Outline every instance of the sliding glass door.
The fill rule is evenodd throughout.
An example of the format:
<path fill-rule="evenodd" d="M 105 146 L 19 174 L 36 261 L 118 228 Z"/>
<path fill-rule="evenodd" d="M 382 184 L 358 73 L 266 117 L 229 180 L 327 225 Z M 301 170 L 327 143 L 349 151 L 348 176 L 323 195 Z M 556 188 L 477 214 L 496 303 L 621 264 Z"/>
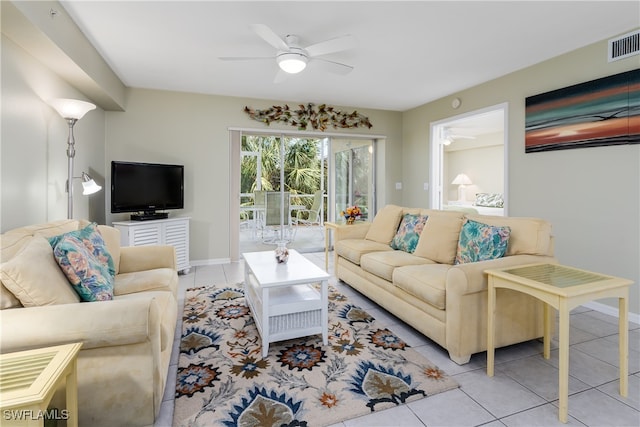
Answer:
<path fill-rule="evenodd" d="M 280 240 L 286 240 L 288 247 L 304 251 L 321 251 L 324 247 L 324 236 L 322 226 L 326 218 L 327 158 L 328 139 L 279 135 L 258 135 L 244 134 L 241 139 L 240 196 L 240 242 L 241 250 L 265 250 Z"/>
<path fill-rule="evenodd" d="M 341 220 L 340 212 L 349 206 L 358 205 L 362 211 L 364 220 L 370 220 L 374 216 L 375 198 L 374 178 L 375 172 L 375 140 L 363 138 L 332 137 L 305 134 L 304 135 L 231 131 L 233 167 L 232 202 L 232 253 L 273 250 L 277 240 L 287 240 L 287 247 L 304 252 L 319 252 L 325 249 L 324 222 Z"/>

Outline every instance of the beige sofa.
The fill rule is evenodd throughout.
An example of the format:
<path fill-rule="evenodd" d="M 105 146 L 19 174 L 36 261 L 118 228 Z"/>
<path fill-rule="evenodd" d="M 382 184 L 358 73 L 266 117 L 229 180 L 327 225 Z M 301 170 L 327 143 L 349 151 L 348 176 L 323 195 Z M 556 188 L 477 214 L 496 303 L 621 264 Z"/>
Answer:
<path fill-rule="evenodd" d="M 51 247 L 45 238 L 80 229 L 87 225 L 85 221 L 63 220 L 11 230 L 1 235 L 0 333 L 0 350 L 4 353 L 74 342 L 83 342 L 78 358 L 78 381 L 79 421 L 82 426 L 131 426 L 152 425 L 159 412 L 166 382 L 177 318 L 177 276 L 174 247 L 167 246 L 120 247 L 119 231 L 109 226 L 97 226 L 113 259 L 116 271 L 113 301 L 81 302 L 69 284 L 67 289 L 59 283 L 66 278 L 55 261 Z M 58 408 L 64 408 L 63 393 L 53 399 Z"/>
<path fill-rule="evenodd" d="M 334 235 L 336 277 L 368 297 L 446 349 L 451 359 L 459 364 L 468 363 L 472 354 L 486 351 L 487 279 L 484 270 L 540 262 L 557 262 L 553 255 L 553 242 L 550 223 L 540 219 L 476 215 L 455 211 L 404 208 L 387 204 L 370 223 L 339 226 Z M 537 338 L 543 335 L 543 306 L 536 299 L 508 290 L 499 290 L 497 296 L 496 323 L 496 348 Z M 502 258 L 454 265 L 460 232 L 465 219 L 496 226 L 509 226 L 510 232 L 507 249 Z M 405 213 L 428 215 L 414 253 L 391 249 L 390 244 Z"/>

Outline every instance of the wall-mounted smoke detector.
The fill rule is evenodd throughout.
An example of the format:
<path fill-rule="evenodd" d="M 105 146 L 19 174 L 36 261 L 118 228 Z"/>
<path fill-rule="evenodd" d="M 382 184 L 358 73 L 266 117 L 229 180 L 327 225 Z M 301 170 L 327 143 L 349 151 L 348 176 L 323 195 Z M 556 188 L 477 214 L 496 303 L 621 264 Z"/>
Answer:
<path fill-rule="evenodd" d="M 608 62 L 616 61 L 621 59 L 640 54 L 640 30 L 637 30 L 617 37 L 608 41 Z"/>

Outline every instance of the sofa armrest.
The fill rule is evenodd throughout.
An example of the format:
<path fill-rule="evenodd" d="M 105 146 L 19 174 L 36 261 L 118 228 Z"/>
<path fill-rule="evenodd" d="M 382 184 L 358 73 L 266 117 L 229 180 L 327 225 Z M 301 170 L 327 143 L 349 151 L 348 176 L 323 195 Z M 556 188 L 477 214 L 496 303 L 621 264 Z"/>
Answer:
<path fill-rule="evenodd" d="M 349 239 L 364 239 L 371 225 L 370 221 L 348 225 L 340 225 L 335 228 L 334 237 L 334 243 L 340 240 Z"/>
<path fill-rule="evenodd" d="M 39 347 L 58 345 L 74 342 L 83 342 L 83 349 L 117 346 L 156 340 L 160 340 L 160 314 L 158 305 L 153 297 L 139 297 L 126 299 L 117 299 L 110 301 L 91 302 L 9 309 L 1 310 L 0 315 L 1 348 L 4 353 Z"/>
<path fill-rule="evenodd" d="M 170 245 L 151 245 L 147 246 L 129 246 L 121 247 L 119 273 L 126 273 L 156 269 L 157 268 L 169 268 L 176 269 L 176 259 L 175 248 Z"/>
<path fill-rule="evenodd" d="M 558 263 L 557 259 L 553 257 L 534 255 L 515 255 L 497 259 L 456 265 L 448 271 L 446 281 L 446 293 L 453 292 L 461 295 L 484 291 L 488 289 L 488 277 L 484 270 L 504 268 L 521 265 L 536 263 Z"/>

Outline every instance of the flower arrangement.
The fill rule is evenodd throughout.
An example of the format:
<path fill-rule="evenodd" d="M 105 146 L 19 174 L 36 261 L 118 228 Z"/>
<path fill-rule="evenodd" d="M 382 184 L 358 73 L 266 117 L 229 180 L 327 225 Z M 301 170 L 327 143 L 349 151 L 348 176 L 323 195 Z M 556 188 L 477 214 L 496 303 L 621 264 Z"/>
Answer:
<path fill-rule="evenodd" d="M 348 224 L 352 224 L 358 218 L 362 215 L 361 209 L 357 206 L 350 206 L 345 209 L 345 210 L 341 212 L 341 214 L 346 220 Z"/>

